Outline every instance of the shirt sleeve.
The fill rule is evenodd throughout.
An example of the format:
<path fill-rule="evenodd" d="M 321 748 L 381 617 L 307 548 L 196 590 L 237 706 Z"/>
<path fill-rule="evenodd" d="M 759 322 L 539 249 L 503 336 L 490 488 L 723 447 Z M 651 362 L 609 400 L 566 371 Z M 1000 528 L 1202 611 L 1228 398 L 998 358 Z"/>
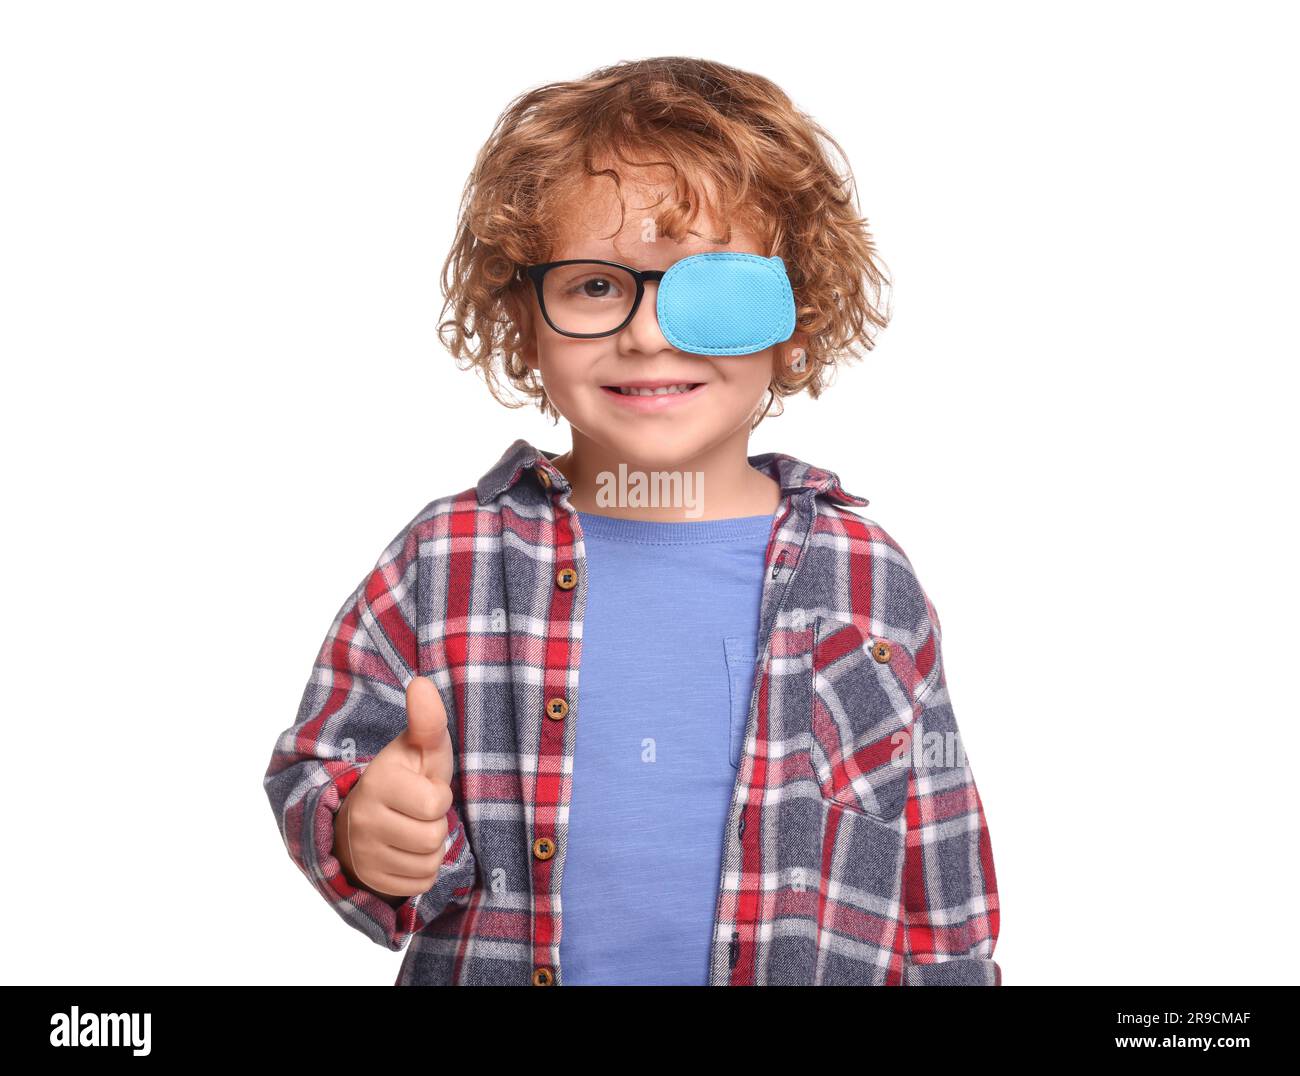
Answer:
<path fill-rule="evenodd" d="M 918 655 L 928 653 L 931 661 L 918 692 L 919 715 L 915 728 L 906 815 L 906 842 L 902 886 L 902 908 L 905 942 L 904 985 L 1001 985 L 1001 969 L 993 958 L 999 927 L 999 907 L 991 842 L 984 812 L 971 767 L 962 747 L 944 673 L 938 615 L 927 597 L 928 625 Z"/>
<path fill-rule="evenodd" d="M 372 758 L 406 727 L 405 689 L 419 667 L 417 640 L 417 602 L 420 542 L 413 520 L 388 546 L 376 564 L 338 611 L 316 658 L 294 723 L 279 735 L 263 783 L 289 855 L 320 894 L 350 925 L 391 950 L 400 950 L 453 901 L 464 902 L 473 888 L 475 861 L 457 799 L 449 810 L 445 855 L 433 888 L 403 900 L 385 898 L 350 883 L 333 851 L 335 815 Z"/>

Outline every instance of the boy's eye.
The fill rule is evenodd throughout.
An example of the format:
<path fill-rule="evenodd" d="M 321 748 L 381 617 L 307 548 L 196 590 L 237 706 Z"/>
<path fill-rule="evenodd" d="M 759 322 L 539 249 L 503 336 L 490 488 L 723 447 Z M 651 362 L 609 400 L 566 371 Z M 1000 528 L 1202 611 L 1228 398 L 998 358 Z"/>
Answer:
<path fill-rule="evenodd" d="M 622 294 L 618 283 L 610 277 L 601 275 L 588 277 L 584 279 L 572 282 L 566 289 L 566 294 L 573 297 L 597 300 L 621 296 Z"/>

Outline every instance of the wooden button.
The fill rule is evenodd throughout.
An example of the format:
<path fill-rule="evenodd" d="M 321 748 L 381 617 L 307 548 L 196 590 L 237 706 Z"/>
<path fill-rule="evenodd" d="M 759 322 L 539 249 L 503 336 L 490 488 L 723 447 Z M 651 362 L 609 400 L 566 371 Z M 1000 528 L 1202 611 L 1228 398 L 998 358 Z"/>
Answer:
<path fill-rule="evenodd" d="M 576 570 L 572 568 L 563 568 L 558 571 L 556 577 L 557 584 L 561 589 L 570 590 L 577 586 L 578 576 Z"/>
<path fill-rule="evenodd" d="M 550 838 L 544 837 L 539 837 L 533 843 L 533 852 L 536 858 L 543 860 L 549 860 L 555 853 L 556 848 L 554 843 Z"/>
<path fill-rule="evenodd" d="M 548 717 L 554 720 L 561 720 L 566 716 L 569 708 L 566 700 L 562 698 L 559 697 L 548 700 L 546 707 L 546 713 Z"/>
<path fill-rule="evenodd" d="M 880 663 L 888 663 L 891 657 L 892 651 L 888 643 L 880 640 L 874 644 L 871 652 L 876 661 Z"/>
<path fill-rule="evenodd" d="M 540 986 L 549 986 L 554 984 L 554 976 L 552 970 L 549 966 L 539 966 L 534 969 L 532 977 L 533 985 Z"/>
<path fill-rule="evenodd" d="M 552 485 L 552 481 L 550 475 L 545 469 L 538 467 L 537 470 L 537 474 L 540 482 L 545 489 L 550 489 Z"/>

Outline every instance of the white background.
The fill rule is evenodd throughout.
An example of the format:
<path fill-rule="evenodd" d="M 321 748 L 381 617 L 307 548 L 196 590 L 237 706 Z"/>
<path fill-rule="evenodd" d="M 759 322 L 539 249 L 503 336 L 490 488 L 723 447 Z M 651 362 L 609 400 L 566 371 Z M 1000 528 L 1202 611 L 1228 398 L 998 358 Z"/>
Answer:
<path fill-rule="evenodd" d="M 712 58 L 771 77 L 843 144 L 894 288 L 894 322 L 819 402 L 799 397 L 755 434 L 751 453 L 780 450 L 833 470 L 905 549 L 942 618 L 949 686 L 989 822 L 1003 911 L 996 956 L 1008 983 L 1277 983 L 1297 980 L 1295 533 L 1297 250 L 1294 29 L 1283 4 L 928 4 L 652 5 L 227 3 L 6 4 L 0 11 L 0 324 L 4 377 L 4 698 L 3 979 L 31 983 L 392 983 L 401 958 L 345 924 L 288 860 L 261 784 L 276 735 L 290 724 L 331 617 L 402 525 L 432 498 L 470 487 L 517 436 L 562 451 L 568 436 L 533 410 L 505 410 L 437 344 L 438 280 L 465 178 L 498 113 L 517 92 L 622 59 L 677 53 Z"/>

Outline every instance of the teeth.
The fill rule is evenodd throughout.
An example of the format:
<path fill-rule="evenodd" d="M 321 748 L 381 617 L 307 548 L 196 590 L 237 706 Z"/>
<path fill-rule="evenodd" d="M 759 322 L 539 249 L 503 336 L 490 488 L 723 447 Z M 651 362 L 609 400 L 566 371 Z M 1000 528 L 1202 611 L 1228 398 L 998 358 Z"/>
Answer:
<path fill-rule="evenodd" d="M 691 384 L 683 384 L 661 387 L 653 389 L 641 388 L 629 388 L 619 387 L 618 391 L 625 395 L 648 396 L 675 394 L 680 394 L 691 390 Z"/>

